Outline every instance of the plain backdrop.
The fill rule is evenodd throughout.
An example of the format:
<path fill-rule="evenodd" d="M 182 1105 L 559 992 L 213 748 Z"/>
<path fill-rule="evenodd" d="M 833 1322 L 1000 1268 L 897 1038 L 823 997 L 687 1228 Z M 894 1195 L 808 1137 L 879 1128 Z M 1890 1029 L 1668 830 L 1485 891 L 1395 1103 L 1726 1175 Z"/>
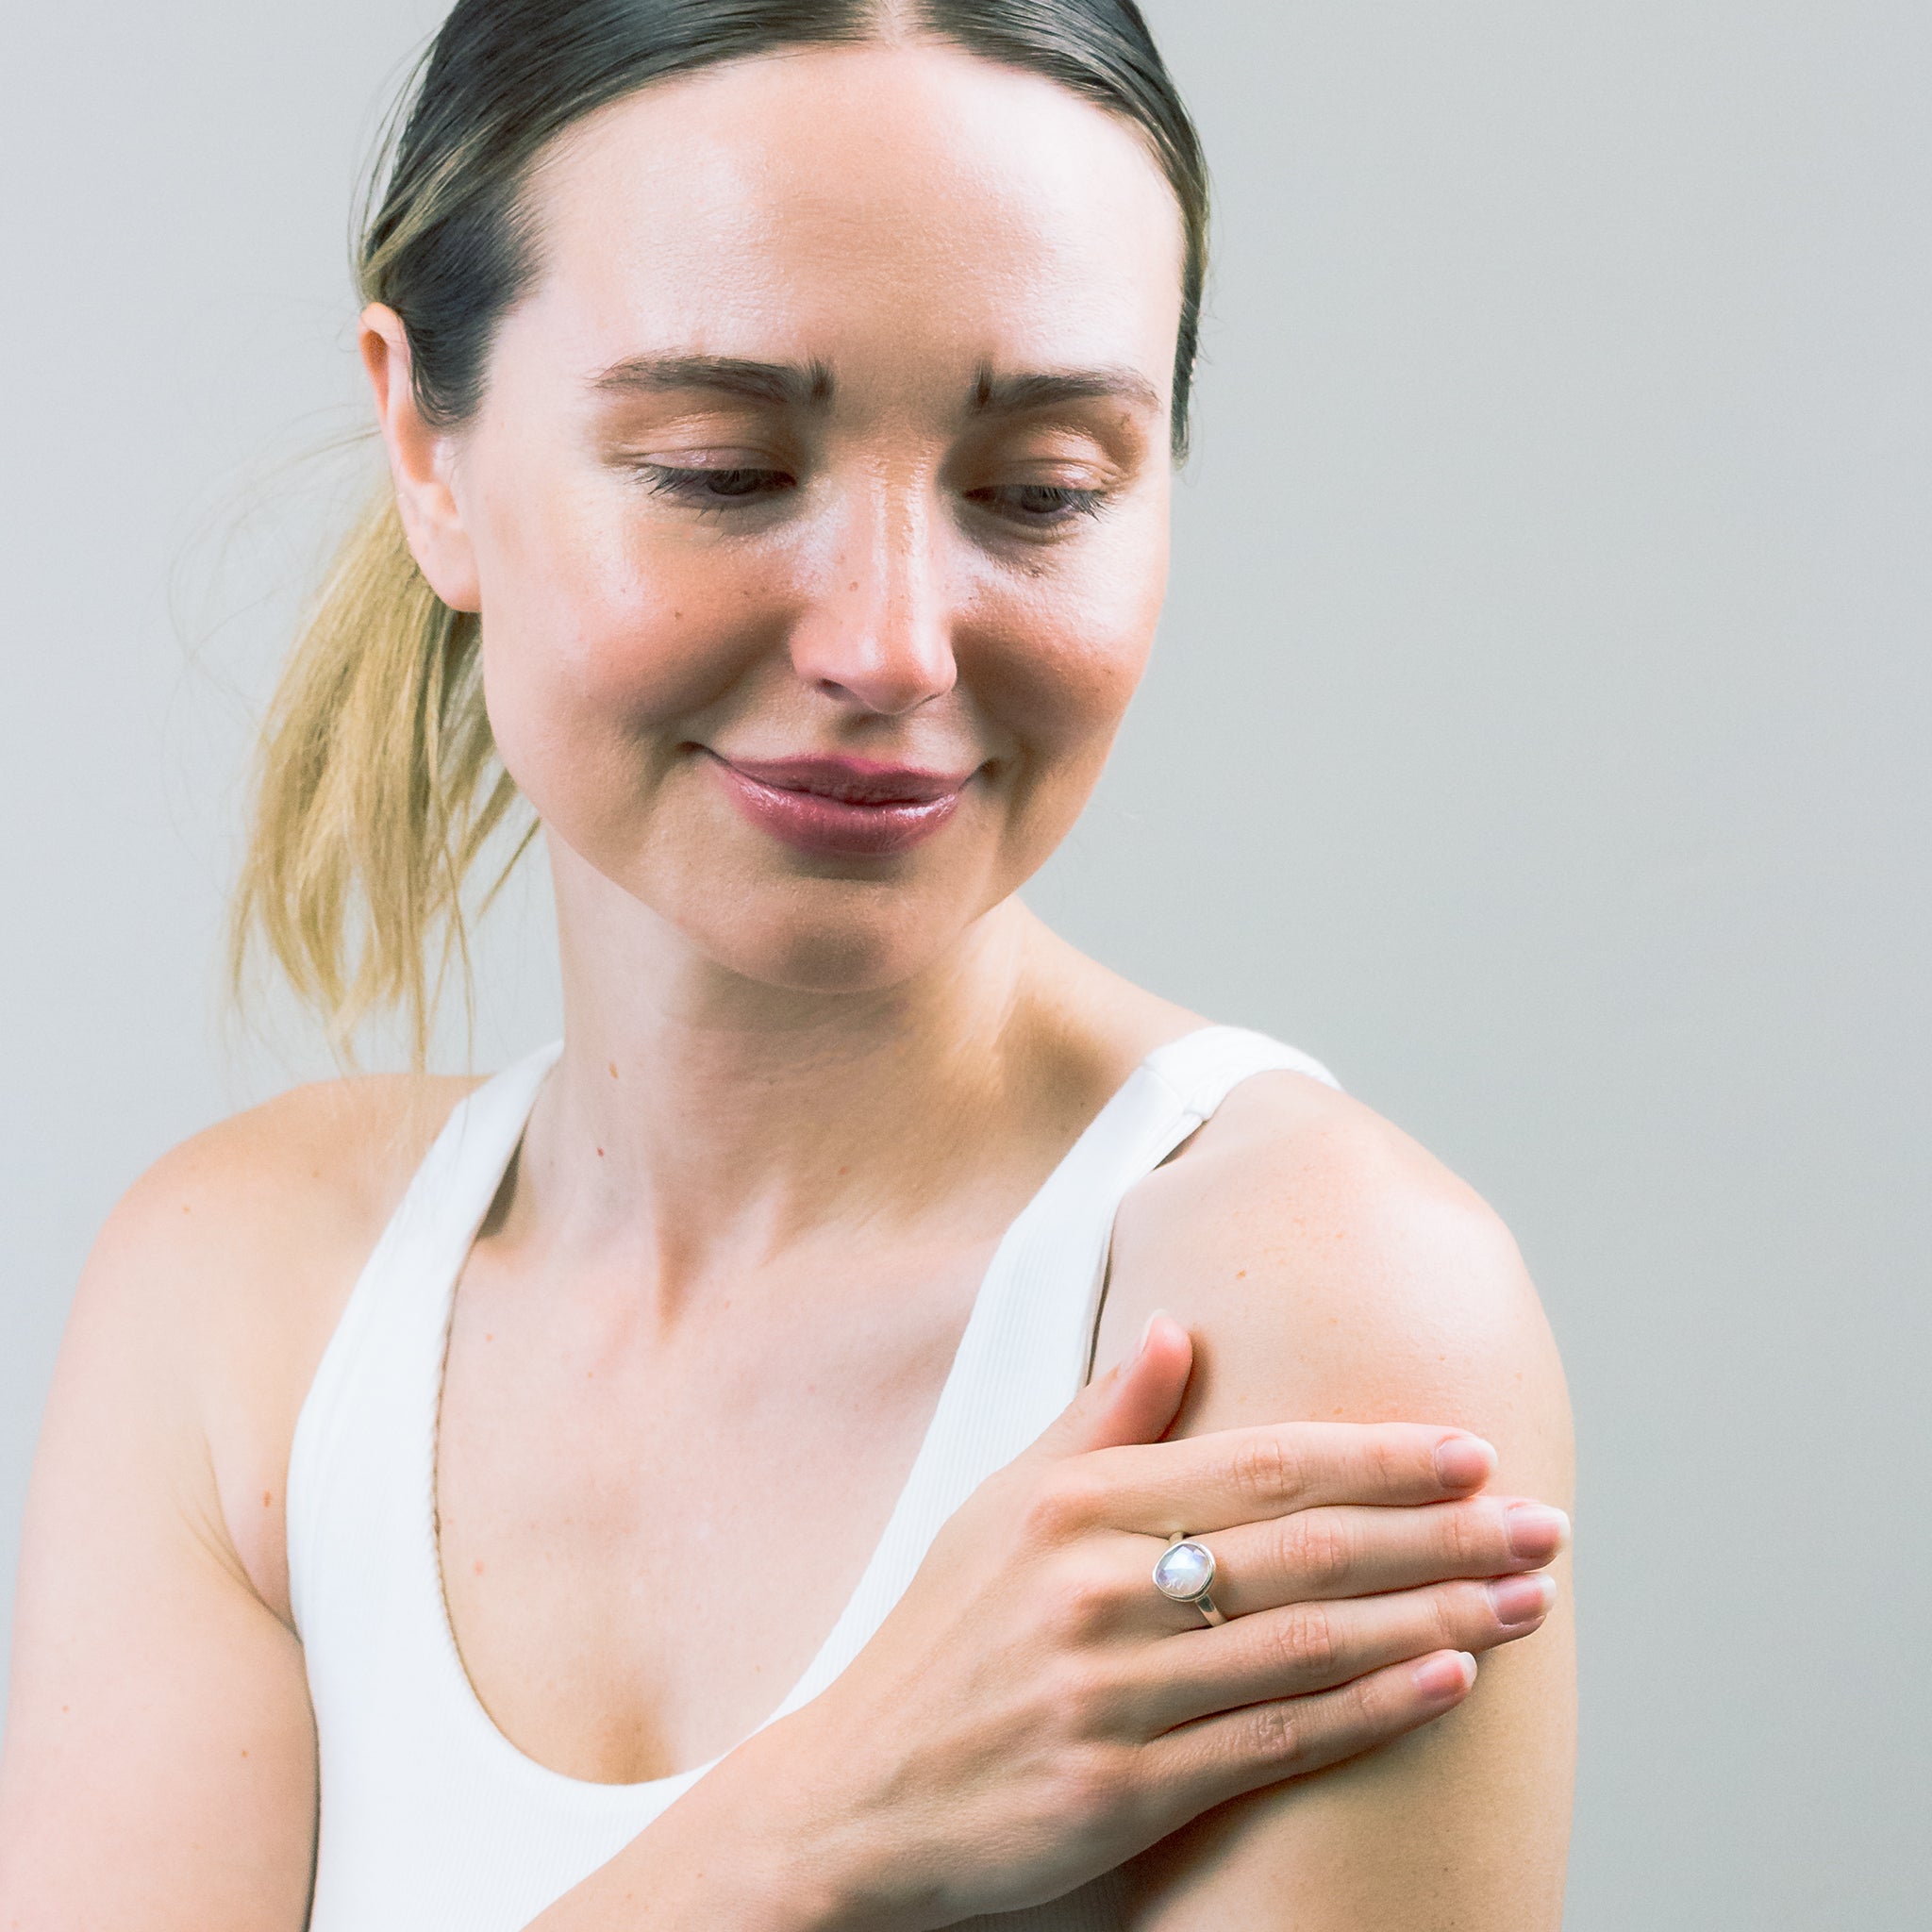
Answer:
<path fill-rule="evenodd" d="M 1567 1356 L 1580 1428 L 1584 1742 L 1569 1925 L 1582 1932 L 1909 1926 L 1932 1891 L 1932 1673 L 1925 1667 L 1928 1307 L 1928 615 L 1932 615 L 1932 12 L 1919 0 L 1159 0 L 1150 10 L 1217 167 L 1221 217 L 1196 454 L 1179 498 L 1175 578 L 1156 664 L 1092 812 L 1029 896 L 1072 938 L 1169 996 L 1299 1041 L 1480 1187 L 1518 1230 Z M 0 620 L 6 694 L 0 708 L 0 1595 L 65 1300 L 93 1230 L 125 1184 L 170 1142 L 322 1062 L 295 1035 L 275 1053 L 223 1023 L 216 958 L 249 729 L 360 457 L 291 460 L 360 422 L 351 354 L 347 209 L 380 106 L 441 9 L 429 0 L 249 1 L 12 8 L 0 63 Z M 476 1058 L 491 1065 L 557 1024 L 536 874 L 490 928 Z"/>

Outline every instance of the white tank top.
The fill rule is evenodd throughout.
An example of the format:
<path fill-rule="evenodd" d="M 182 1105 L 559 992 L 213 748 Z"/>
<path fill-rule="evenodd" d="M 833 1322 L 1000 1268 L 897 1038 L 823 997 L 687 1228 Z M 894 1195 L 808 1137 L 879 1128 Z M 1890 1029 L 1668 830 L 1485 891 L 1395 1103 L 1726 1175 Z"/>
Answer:
<path fill-rule="evenodd" d="M 434 1439 L 455 1284 L 559 1047 L 550 1046 L 481 1086 L 455 1108 L 367 1263 L 321 1362 L 295 1427 L 287 1491 L 290 1580 L 320 1742 L 320 1837 L 310 1932 L 516 1932 L 617 1853 L 711 1767 L 628 1786 L 585 1782 L 547 1769 L 511 1744 L 484 1710 L 460 1663 L 442 1592 L 435 1532 Z M 1335 1084 L 1323 1067 L 1293 1049 L 1240 1028 L 1207 1027 L 1154 1051 L 1099 1113 L 1003 1238 L 981 1285 L 925 1437 L 876 1550 L 822 1648 L 768 1724 L 821 1692 L 861 1649 L 907 1588 L 940 1526 L 984 1479 L 1016 1457 L 1053 1421 L 1088 1378 L 1112 1225 L 1123 1195 L 1187 1140 L 1239 1081 L 1262 1071 L 1291 1070 Z M 1101 1932 L 1121 1923 L 1117 1882 L 1110 1874 L 1041 1908 L 970 1923 L 1036 1932 Z"/>

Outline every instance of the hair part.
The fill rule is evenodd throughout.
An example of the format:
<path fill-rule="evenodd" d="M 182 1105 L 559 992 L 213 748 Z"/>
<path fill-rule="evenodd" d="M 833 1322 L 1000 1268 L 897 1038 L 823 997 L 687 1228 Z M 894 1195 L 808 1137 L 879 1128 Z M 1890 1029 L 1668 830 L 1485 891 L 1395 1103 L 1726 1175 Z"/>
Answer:
<path fill-rule="evenodd" d="M 1170 429 L 1175 460 L 1184 458 L 1208 259 L 1209 189 L 1199 138 L 1133 0 L 458 0 L 430 47 L 379 152 L 356 265 L 360 296 L 398 313 L 408 337 L 414 401 L 429 423 L 458 427 L 481 406 L 495 330 L 541 273 L 540 242 L 527 193 L 534 170 L 559 136 L 590 115 L 658 81 L 740 59 L 810 47 L 931 40 L 1053 81 L 1139 128 L 1174 192 L 1186 238 Z M 230 924 L 231 972 L 239 991 L 258 941 L 323 1020 L 338 1056 L 348 1060 L 361 1024 L 383 1010 L 400 1010 L 420 1067 L 452 966 L 470 991 L 465 880 L 517 798 L 497 758 L 484 704 L 476 619 L 443 606 L 414 563 L 387 482 L 329 571 L 274 700 L 258 750 L 254 821 Z M 534 824 L 519 840 L 491 893 L 534 837 Z"/>

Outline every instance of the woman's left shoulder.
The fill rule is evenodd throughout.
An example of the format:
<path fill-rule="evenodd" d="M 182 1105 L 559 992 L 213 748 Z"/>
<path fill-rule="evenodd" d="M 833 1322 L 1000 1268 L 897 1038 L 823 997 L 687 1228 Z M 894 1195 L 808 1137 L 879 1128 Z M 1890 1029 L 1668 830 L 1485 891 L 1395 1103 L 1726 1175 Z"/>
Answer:
<path fill-rule="evenodd" d="M 1538 1297 L 1509 1230 L 1480 1195 L 1414 1141 L 1364 1105 L 1305 1075 L 1278 1072 L 1243 1080 L 1183 1151 L 1130 1192 L 1118 1219 L 1100 1361 L 1123 1352 L 1153 1308 L 1165 1308 L 1194 1333 L 1197 1367 L 1181 1422 L 1187 1432 L 1283 1419 L 1410 1420 L 1458 1424 L 1491 1436 L 1508 1461 L 1528 1461 L 1542 1483 L 1567 1473 L 1569 1417 L 1560 1367 Z"/>

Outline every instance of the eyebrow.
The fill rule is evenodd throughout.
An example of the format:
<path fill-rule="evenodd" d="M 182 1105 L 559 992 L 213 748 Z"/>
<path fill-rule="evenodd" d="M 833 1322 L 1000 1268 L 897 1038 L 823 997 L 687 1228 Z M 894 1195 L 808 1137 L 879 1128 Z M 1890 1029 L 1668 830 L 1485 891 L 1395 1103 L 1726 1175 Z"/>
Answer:
<path fill-rule="evenodd" d="M 983 414 L 1013 414 L 1091 400 L 1120 400 L 1157 413 L 1165 406 L 1156 386 L 1136 371 L 1124 367 L 1049 373 L 1033 373 L 997 375 L 984 364 L 977 374 L 974 397 L 974 411 Z"/>
<path fill-rule="evenodd" d="M 820 359 L 801 366 L 728 357 L 680 355 L 633 357 L 617 362 L 593 378 L 591 387 L 602 393 L 658 393 L 704 388 L 767 405 L 822 408 L 831 401 L 836 386 L 830 367 Z M 1126 367 L 998 375 L 987 364 L 977 370 L 970 404 L 975 415 L 1011 415 L 1093 400 L 1119 400 L 1157 414 L 1164 406 L 1158 391 L 1145 376 Z"/>
<path fill-rule="evenodd" d="M 833 380 L 829 367 L 820 360 L 803 366 L 713 356 L 644 357 L 628 358 L 608 367 L 593 379 L 591 388 L 605 393 L 644 392 L 653 393 L 705 388 L 762 403 L 797 407 L 823 407 L 833 394 Z"/>

